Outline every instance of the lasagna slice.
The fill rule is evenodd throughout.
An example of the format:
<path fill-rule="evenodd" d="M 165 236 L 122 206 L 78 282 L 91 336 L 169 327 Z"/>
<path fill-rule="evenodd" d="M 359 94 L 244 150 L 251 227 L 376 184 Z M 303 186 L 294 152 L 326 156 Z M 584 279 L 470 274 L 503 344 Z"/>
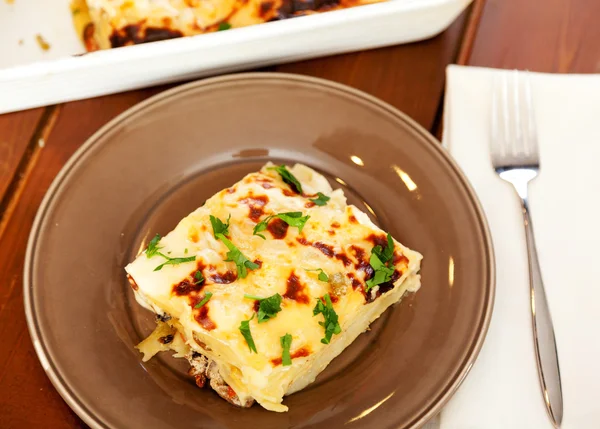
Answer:
<path fill-rule="evenodd" d="M 78 4 L 77 11 L 83 16 L 89 16 L 90 22 L 82 31 L 87 50 L 104 49 L 212 32 L 304 15 L 377 2 L 382 0 L 163 0 L 75 0 Z"/>
<path fill-rule="evenodd" d="M 300 390 L 315 380 L 318 374 L 392 304 L 398 302 L 407 291 L 416 291 L 420 285 L 420 254 L 405 247 L 371 222 L 367 215 L 354 206 L 347 204 L 342 190 L 333 190 L 324 176 L 299 163 L 290 168 L 269 163 L 258 172 L 250 174 L 234 185 L 216 194 L 183 220 L 166 237 L 154 236 L 140 255 L 125 268 L 138 303 L 157 314 L 158 326 L 155 332 L 138 346 L 146 361 L 159 351 L 172 350 L 176 357 L 187 358 L 191 366 L 190 372 L 199 386 L 209 385 L 226 400 L 238 406 L 250 406 L 255 401 L 268 410 L 282 412 L 288 409 L 282 402 L 284 396 Z"/>

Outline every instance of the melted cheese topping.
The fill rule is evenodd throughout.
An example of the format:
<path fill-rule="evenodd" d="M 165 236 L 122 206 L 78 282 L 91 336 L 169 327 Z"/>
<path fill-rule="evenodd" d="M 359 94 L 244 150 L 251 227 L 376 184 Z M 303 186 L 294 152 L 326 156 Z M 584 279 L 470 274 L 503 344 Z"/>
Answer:
<path fill-rule="evenodd" d="M 125 269 L 135 282 L 136 295 L 147 308 L 163 311 L 178 319 L 188 345 L 218 363 L 220 373 L 241 399 L 254 398 L 265 408 L 276 411 L 288 410 L 281 404 L 283 396 L 306 386 L 386 308 L 400 299 L 406 290 L 416 290 L 419 286 L 419 271 L 421 255 L 394 241 L 394 275 L 391 281 L 365 292 L 365 281 L 374 274 L 368 260 L 372 249 L 376 244 L 386 245 L 386 234 L 371 222 L 368 216 L 353 206 L 348 206 L 341 190 L 333 191 L 325 178 L 306 166 L 296 165 L 289 170 L 301 182 L 304 195 L 297 194 L 268 164 L 259 172 L 250 174 L 233 186 L 218 193 L 180 222 L 174 230 L 160 240 L 161 252 L 172 257 L 196 256 L 194 262 L 165 266 L 159 271 L 153 270 L 165 260 L 159 256 L 148 258 L 144 252 Z M 255 300 L 245 298 L 244 293 L 266 298 L 276 293 L 282 296 L 282 310 L 271 320 L 260 324 L 255 317 L 249 324 L 258 353 L 252 353 L 239 329 L 241 321 L 250 319 L 255 311 Z M 238 278 L 235 263 L 225 261 L 228 248 L 214 237 L 209 214 L 224 221 L 231 215 L 228 239 L 250 260 L 260 265 L 259 269 L 249 270 L 246 278 Z M 317 299 L 326 294 L 332 296 L 342 332 L 334 336 L 328 346 L 320 341 L 324 336 L 323 315 L 312 315 Z M 276 219 L 270 222 L 263 239 L 252 232 L 256 224 L 270 215 L 285 212 L 299 212 L 311 216 L 301 231 Z M 292 366 L 281 366 L 280 337 L 292 334 Z M 330 197 L 325 206 L 317 206 L 310 201 L 318 191 Z M 202 308 L 194 308 L 208 291 L 214 295 Z M 205 279 L 203 283 L 195 284 L 194 273 L 200 269 Z M 317 268 L 329 275 L 329 282 L 319 281 Z"/>
<path fill-rule="evenodd" d="M 226 23 L 235 28 L 291 17 L 356 6 L 362 4 L 372 3 L 384 0 L 316 0 L 308 3 L 300 0 L 92 0 L 81 0 L 87 2 L 96 33 L 96 41 L 102 49 L 183 36 L 188 36 L 217 31 L 222 23 Z"/>

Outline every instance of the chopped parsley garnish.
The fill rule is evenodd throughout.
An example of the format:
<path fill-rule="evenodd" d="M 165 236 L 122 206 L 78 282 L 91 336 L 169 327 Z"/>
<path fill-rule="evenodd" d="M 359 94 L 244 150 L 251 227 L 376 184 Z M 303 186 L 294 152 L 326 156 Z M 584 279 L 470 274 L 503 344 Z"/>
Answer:
<path fill-rule="evenodd" d="M 185 248 L 184 250 L 184 254 L 187 254 L 188 252 L 188 248 Z"/>
<path fill-rule="evenodd" d="M 158 234 L 157 233 L 151 241 L 150 241 L 146 250 L 146 254 L 147 258 L 151 258 L 158 253 L 158 251 L 163 247 L 158 247 L 158 243 L 162 237 Z"/>
<path fill-rule="evenodd" d="M 299 233 L 301 232 L 310 217 L 310 215 L 302 216 L 302 212 L 285 212 L 287 213 L 282 213 L 268 216 L 260 222 L 256 224 L 253 230 L 253 235 L 256 235 L 266 240 L 266 237 L 259 233 L 267 229 L 268 223 L 274 218 L 278 218 L 282 220 L 290 226 L 298 228 Z"/>
<path fill-rule="evenodd" d="M 212 215 L 210 215 L 210 220 L 213 230 L 214 235 L 218 240 L 217 234 L 221 234 L 225 236 L 229 235 L 229 228 L 230 224 L 231 214 L 229 214 L 228 218 L 226 223 L 224 223 L 218 218 Z"/>
<path fill-rule="evenodd" d="M 247 269 L 254 270 L 260 267 L 259 265 L 251 261 L 228 239 L 226 237 L 229 233 L 231 214 L 229 214 L 226 224 L 218 218 L 210 215 L 210 220 L 215 238 L 221 240 L 229 250 L 226 255 L 227 257 L 226 261 L 234 262 L 236 265 L 239 279 L 247 277 Z"/>
<path fill-rule="evenodd" d="M 266 240 L 266 237 L 262 234 L 259 233 L 267 229 L 268 223 L 274 216 L 275 215 L 270 215 L 255 225 L 254 229 L 253 230 L 253 235 L 256 235 Z"/>
<path fill-rule="evenodd" d="M 278 172 L 281 177 L 283 181 L 289 185 L 299 193 L 302 194 L 303 192 L 301 183 L 297 180 L 295 176 L 289 171 L 285 165 L 280 165 L 282 166 L 270 167 L 269 166 L 269 170 L 273 170 Z"/>
<path fill-rule="evenodd" d="M 286 213 L 282 213 L 277 215 L 280 219 L 287 223 L 290 226 L 298 228 L 299 233 L 301 232 L 310 217 L 309 215 L 303 216 L 301 212 L 288 212 Z"/>
<path fill-rule="evenodd" d="M 242 321 L 239 327 L 239 329 L 241 333 L 245 339 L 251 352 L 257 353 L 257 351 L 250 329 L 250 321 L 254 318 L 255 314 L 253 313 L 252 317 L 248 320 Z"/>
<path fill-rule="evenodd" d="M 306 271 L 311 272 L 319 272 L 318 277 L 319 280 L 323 282 L 328 282 L 329 280 L 329 276 L 325 273 L 323 269 L 319 268 L 317 269 L 306 269 Z"/>
<path fill-rule="evenodd" d="M 248 299 L 257 300 L 261 300 L 265 298 L 254 295 L 248 294 L 244 294 L 244 298 Z"/>
<path fill-rule="evenodd" d="M 166 265 L 177 265 L 183 263 L 195 261 L 196 257 L 194 256 L 188 257 L 184 257 L 172 258 L 165 255 L 159 252 L 157 254 L 162 257 L 168 260 L 166 260 L 166 261 L 155 268 L 154 271 L 159 271 Z"/>
<path fill-rule="evenodd" d="M 338 316 L 333 307 L 333 305 L 329 294 L 325 294 L 323 299 L 317 299 L 317 303 L 313 310 L 313 315 L 323 314 L 324 321 L 318 323 L 325 328 L 325 337 L 320 340 L 324 344 L 329 344 L 331 339 L 334 334 L 338 335 L 341 331 L 341 328 L 338 322 Z"/>
<path fill-rule="evenodd" d="M 156 267 L 153 271 L 159 271 L 166 265 L 176 265 L 188 262 L 195 261 L 196 257 L 195 256 L 178 258 L 174 258 L 170 257 L 159 251 L 163 247 L 159 247 L 158 244 L 161 238 L 160 234 L 156 234 L 152 240 L 150 241 L 146 250 L 146 254 L 147 258 L 151 258 L 155 256 L 159 256 L 165 259 L 166 261 Z M 169 254 L 172 252 L 166 252 Z"/>
<path fill-rule="evenodd" d="M 280 342 L 282 349 L 282 366 L 291 366 L 292 362 L 290 351 L 292 340 L 292 335 L 287 332 L 285 336 L 280 337 Z"/>
<path fill-rule="evenodd" d="M 309 200 L 318 206 L 325 206 L 330 199 L 331 198 L 327 196 L 320 192 L 317 193 L 318 198 Z"/>
<path fill-rule="evenodd" d="M 252 295 L 245 294 L 244 297 L 248 299 L 252 299 L 260 301 L 259 307 L 258 314 L 258 323 L 262 323 L 267 321 L 275 317 L 277 313 L 281 311 L 281 306 L 282 298 L 280 294 L 277 293 L 267 298 L 263 298 Z"/>
<path fill-rule="evenodd" d="M 393 240 L 389 232 L 387 235 L 387 246 L 384 248 L 378 245 L 372 249 L 370 259 L 370 264 L 374 271 L 374 274 L 372 278 L 366 281 L 367 286 L 366 291 L 367 293 L 372 287 L 390 281 L 394 272 L 394 267 L 390 268 L 387 264 L 392 260 L 394 248 Z"/>
<path fill-rule="evenodd" d="M 229 29 L 232 28 L 231 24 L 230 24 L 226 22 L 221 22 L 218 27 L 217 31 L 224 31 Z"/>
<path fill-rule="evenodd" d="M 373 248 L 373 252 L 376 252 L 378 256 L 383 262 L 387 262 L 391 260 L 393 256 L 394 246 L 393 240 L 390 234 L 388 232 L 387 237 L 387 246 L 382 249 L 381 246 L 376 246 Z"/>
<path fill-rule="evenodd" d="M 260 267 L 259 265 L 251 261 L 230 241 L 221 233 L 217 233 L 216 236 L 219 239 L 224 243 L 229 250 L 226 255 L 227 257 L 226 261 L 235 262 L 239 278 L 243 278 L 247 277 L 247 270 L 254 270 Z"/>
<path fill-rule="evenodd" d="M 197 270 L 194 275 L 194 279 L 196 280 L 195 284 L 199 284 L 203 282 L 205 279 L 201 271 L 199 270 Z"/>
<path fill-rule="evenodd" d="M 210 300 L 213 295 L 214 294 L 210 292 L 206 292 L 203 299 L 197 304 L 193 307 L 196 308 L 200 308 L 203 306 Z"/>

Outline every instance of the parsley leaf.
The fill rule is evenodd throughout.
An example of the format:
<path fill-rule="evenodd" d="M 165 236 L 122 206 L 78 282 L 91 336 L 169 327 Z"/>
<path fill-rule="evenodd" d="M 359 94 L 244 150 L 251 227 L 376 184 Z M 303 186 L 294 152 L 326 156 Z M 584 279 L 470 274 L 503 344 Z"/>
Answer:
<path fill-rule="evenodd" d="M 218 240 L 217 234 L 221 234 L 225 236 L 229 235 L 229 228 L 230 224 L 231 214 L 229 214 L 228 218 L 226 223 L 224 223 L 218 218 L 212 215 L 210 215 L 210 220 L 213 230 L 214 235 Z"/>
<path fill-rule="evenodd" d="M 378 245 L 373 248 L 370 257 L 370 264 L 374 271 L 374 274 L 372 278 L 366 281 L 367 288 L 366 293 L 373 287 L 380 284 L 390 281 L 395 269 L 386 265 L 393 259 L 394 244 L 391 236 L 388 232 L 387 237 L 387 246 L 384 248 Z"/>
<path fill-rule="evenodd" d="M 331 198 L 327 196 L 320 192 L 317 193 L 318 198 L 314 199 L 311 199 L 309 200 L 318 206 L 325 206 L 330 199 Z"/>
<path fill-rule="evenodd" d="M 244 298 L 248 299 L 257 300 L 261 301 L 260 300 L 264 299 L 264 298 L 254 295 L 248 294 L 244 294 Z"/>
<path fill-rule="evenodd" d="M 150 241 L 146 250 L 146 254 L 147 258 L 151 258 L 156 255 L 161 257 L 165 259 L 166 261 L 156 267 L 153 271 L 159 271 L 166 265 L 176 265 L 188 262 L 195 261 L 196 257 L 194 256 L 190 257 L 176 258 L 172 258 L 159 251 L 163 247 L 159 247 L 158 244 L 161 238 L 160 234 L 156 234 L 151 241 Z M 171 254 L 170 250 L 167 254 Z"/>
<path fill-rule="evenodd" d="M 302 194 L 303 192 L 301 183 L 297 180 L 295 176 L 289 171 L 285 165 L 281 165 L 274 167 L 270 167 L 267 169 L 277 171 L 281 177 L 283 181 L 292 187 L 297 193 Z"/>
<path fill-rule="evenodd" d="M 259 305 L 258 318 L 258 323 L 262 323 L 267 321 L 275 317 L 277 313 L 281 311 L 282 296 L 277 293 L 269 297 L 263 298 L 246 294 L 245 293 L 244 298 L 257 300 L 261 303 Z"/>
<path fill-rule="evenodd" d="M 310 217 L 309 215 L 306 216 L 302 216 L 302 212 L 285 212 L 287 213 L 282 213 L 268 216 L 257 224 L 255 226 L 253 230 L 253 235 L 257 235 L 266 240 L 266 237 L 259 233 L 267 229 L 269 223 L 272 219 L 276 217 L 282 220 L 290 226 L 298 228 L 299 233 L 301 232 Z"/>
<path fill-rule="evenodd" d="M 260 267 L 259 265 L 251 261 L 230 241 L 221 233 L 217 233 L 215 236 L 223 242 L 229 250 L 226 255 L 227 257 L 226 261 L 234 262 L 236 265 L 239 278 L 243 278 L 247 277 L 247 269 L 254 270 Z"/>
<path fill-rule="evenodd" d="M 299 233 L 301 232 L 306 223 L 310 217 L 309 215 L 305 216 L 302 216 L 302 212 L 289 212 L 285 213 L 277 214 L 276 216 L 285 222 L 290 226 L 298 228 Z"/>
<path fill-rule="evenodd" d="M 280 343 L 283 350 L 282 351 L 282 366 L 290 366 L 292 363 L 291 354 L 290 356 L 290 351 L 292 340 L 292 335 L 288 333 L 280 338 Z"/>
<path fill-rule="evenodd" d="M 232 28 L 231 24 L 230 24 L 226 22 L 221 22 L 218 27 L 217 31 L 224 31 L 229 29 Z"/>
<path fill-rule="evenodd" d="M 214 294 L 210 292 L 206 292 L 203 299 L 197 304 L 193 307 L 196 308 L 200 308 L 203 306 L 210 300 L 213 295 Z"/>
<path fill-rule="evenodd" d="M 325 328 L 325 337 L 320 340 L 324 344 L 329 344 L 333 335 L 341 333 L 341 328 L 338 321 L 338 316 L 333 307 L 333 305 L 329 294 L 325 294 L 323 299 L 318 299 L 316 305 L 313 310 L 313 315 L 323 314 L 324 322 L 319 322 L 319 324 Z M 324 298 L 325 304 L 323 301 Z"/>
<path fill-rule="evenodd" d="M 205 279 L 201 271 L 199 270 L 198 269 L 194 275 L 194 279 L 196 280 L 195 284 L 199 284 L 203 282 Z"/>
<path fill-rule="evenodd" d="M 259 265 L 247 259 L 237 247 L 228 239 L 226 237 L 229 233 L 231 214 L 229 214 L 226 224 L 218 218 L 210 215 L 210 220 L 215 238 L 221 240 L 230 251 L 226 254 L 227 258 L 225 261 L 235 262 L 237 269 L 239 278 L 246 278 L 248 269 L 253 270 L 259 268 Z"/>
<path fill-rule="evenodd" d="M 379 245 L 374 247 L 372 251 L 374 253 L 376 253 L 380 260 L 384 263 L 386 263 L 392 259 L 394 250 L 394 245 L 393 240 L 390 234 L 388 232 L 387 237 L 387 246 L 383 249 Z"/>
<path fill-rule="evenodd" d="M 255 314 L 253 313 L 252 317 L 248 320 L 242 321 L 239 327 L 239 329 L 241 333 L 245 339 L 251 352 L 257 353 L 257 351 L 250 329 L 250 321 L 254 318 Z"/>
<path fill-rule="evenodd" d="M 194 256 L 188 257 L 184 257 L 172 258 L 165 255 L 159 252 L 156 253 L 166 259 L 166 261 L 155 268 L 154 271 L 159 271 L 166 265 L 176 265 L 184 263 L 189 262 L 195 261 L 196 257 Z"/>
<path fill-rule="evenodd" d="M 319 280 L 323 282 L 328 282 L 329 280 L 329 276 L 325 273 L 323 269 L 319 268 L 317 269 L 312 269 L 310 270 L 306 269 L 306 271 L 311 272 L 315 272 L 315 271 L 319 272 L 318 277 Z"/>
<path fill-rule="evenodd" d="M 158 253 L 158 251 L 163 247 L 158 247 L 158 243 L 162 237 L 158 234 L 157 233 L 151 241 L 150 241 L 146 250 L 146 254 L 147 258 L 151 258 Z"/>
<path fill-rule="evenodd" d="M 253 230 L 253 235 L 256 235 L 266 240 L 266 237 L 259 233 L 267 229 L 268 224 L 270 220 L 274 217 L 274 215 L 270 215 L 255 225 L 254 229 Z"/>

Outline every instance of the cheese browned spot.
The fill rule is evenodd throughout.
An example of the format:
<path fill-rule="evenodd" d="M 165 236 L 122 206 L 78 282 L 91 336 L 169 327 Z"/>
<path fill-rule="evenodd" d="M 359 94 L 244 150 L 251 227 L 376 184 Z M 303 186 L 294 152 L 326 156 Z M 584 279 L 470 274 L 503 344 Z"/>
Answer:
<path fill-rule="evenodd" d="M 190 240 L 194 243 L 197 243 L 199 240 L 199 235 L 198 231 L 196 227 L 191 227 L 188 233 L 188 236 Z"/>
<path fill-rule="evenodd" d="M 345 266 L 350 266 L 352 262 L 344 252 L 338 252 L 334 251 L 334 246 L 318 241 L 312 243 L 303 237 L 297 237 L 297 241 L 301 244 L 307 246 L 311 246 L 317 249 L 325 255 L 325 256 L 339 260 Z"/>
<path fill-rule="evenodd" d="M 274 2 L 272 1 L 262 1 L 260 5 L 259 11 L 259 15 L 262 17 L 266 16 L 273 8 L 274 6 Z"/>
<path fill-rule="evenodd" d="M 127 278 L 130 284 L 131 288 L 135 291 L 137 291 L 139 288 L 137 284 L 131 275 L 127 275 Z"/>
<path fill-rule="evenodd" d="M 386 248 L 387 246 L 387 238 L 385 235 L 379 234 L 371 234 L 366 237 L 366 240 L 371 242 L 374 246 L 377 245 L 381 246 L 382 248 Z"/>
<path fill-rule="evenodd" d="M 210 278 L 214 283 L 221 284 L 229 284 L 234 282 L 237 278 L 237 273 L 229 270 L 227 272 L 221 273 L 211 274 Z"/>
<path fill-rule="evenodd" d="M 182 37 L 184 35 L 181 31 L 155 27 L 146 27 L 144 22 L 138 22 L 140 23 L 131 24 L 113 31 L 109 38 L 112 47 L 121 47 L 129 45 L 146 43 L 156 41 Z"/>
<path fill-rule="evenodd" d="M 354 273 L 346 273 L 347 276 L 351 281 L 352 286 L 354 290 L 355 290 L 364 286 L 363 285 L 355 276 Z"/>
<path fill-rule="evenodd" d="M 394 265 L 403 264 L 407 264 L 408 262 L 408 258 L 400 253 L 396 251 L 394 253 L 393 259 L 393 263 Z"/>
<path fill-rule="evenodd" d="M 296 274 L 292 271 L 286 282 L 286 291 L 283 296 L 286 298 L 296 301 L 296 302 L 305 304 L 309 303 L 309 298 L 305 291 L 305 287 L 300 280 Z"/>
<path fill-rule="evenodd" d="M 352 262 L 351 261 L 345 253 L 340 252 L 336 252 L 335 254 L 335 258 L 339 260 L 343 263 L 344 266 L 347 266 L 351 265 Z"/>
<path fill-rule="evenodd" d="M 202 327 L 208 331 L 214 330 L 217 326 L 213 320 L 209 316 L 209 308 L 206 304 L 198 309 L 195 308 L 196 305 L 200 303 L 203 297 L 194 296 L 191 300 L 194 314 L 194 318 Z"/>
<path fill-rule="evenodd" d="M 203 283 L 196 283 L 186 278 L 177 284 L 172 287 L 172 293 L 177 296 L 185 296 L 189 295 L 193 293 L 197 293 L 201 291 L 203 287 Z"/>
<path fill-rule="evenodd" d="M 259 223 L 260 217 L 264 215 L 264 208 L 269 201 L 269 199 L 266 195 L 262 195 L 254 196 L 252 193 L 238 201 L 249 206 L 249 212 L 248 216 L 253 222 Z"/>
<path fill-rule="evenodd" d="M 274 239 L 282 239 L 286 236 L 289 226 L 286 222 L 279 218 L 273 218 L 267 226 L 267 229 L 271 234 Z"/>
<path fill-rule="evenodd" d="M 93 52 L 99 50 L 99 47 L 94 37 L 95 27 L 93 23 L 89 23 L 84 27 L 83 34 L 83 39 L 85 47 L 87 52 Z"/>
<path fill-rule="evenodd" d="M 312 246 L 316 248 L 320 251 L 325 255 L 329 257 L 333 257 L 335 254 L 334 249 L 333 251 L 333 246 L 320 242 L 316 241 L 318 242 L 312 243 Z"/>

